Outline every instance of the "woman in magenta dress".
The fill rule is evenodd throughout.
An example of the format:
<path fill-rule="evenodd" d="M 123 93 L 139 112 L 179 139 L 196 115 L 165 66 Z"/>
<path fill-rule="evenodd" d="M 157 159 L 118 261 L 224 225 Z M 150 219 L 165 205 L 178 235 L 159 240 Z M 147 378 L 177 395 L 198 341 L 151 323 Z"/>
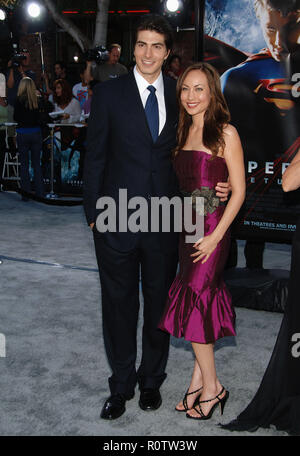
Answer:
<path fill-rule="evenodd" d="M 229 122 L 230 116 L 220 88 L 219 75 L 213 67 L 206 63 L 198 63 L 188 68 L 178 80 L 177 92 L 180 109 L 178 132 L 178 145 L 175 151 L 174 164 L 179 183 L 183 196 L 202 196 L 204 200 L 204 237 L 193 244 L 185 242 L 186 232 L 180 234 L 179 255 L 179 272 L 170 289 L 167 303 L 159 328 L 176 337 L 183 337 L 192 343 L 195 359 L 191 382 L 182 402 L 176 405 L 176 411 L 186 412 L 186 417 L 200 420 L 210 418 L 217 405 L 221 404 L 221 413 L 229 395 L 217 377 L 214 356 L 214 342 L 222 337 L 235 335 L 235 315 L 230 296 L 222 276 L 229 249 L 230 239 L 229 227 L 237 214 L 243 202 L 245 194 L 245 178 L 242 146 L 237 131 Z M 231 198 L 226 206 L 222 205 L 214 190 L 217 183 L 226 181 L 229 176 L 232 190 Z"/>

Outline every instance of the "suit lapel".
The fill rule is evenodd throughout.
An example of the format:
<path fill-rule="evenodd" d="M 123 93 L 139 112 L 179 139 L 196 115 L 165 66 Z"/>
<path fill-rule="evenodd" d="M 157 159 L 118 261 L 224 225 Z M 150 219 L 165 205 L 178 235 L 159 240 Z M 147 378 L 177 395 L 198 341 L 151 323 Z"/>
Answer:
<path fill-rule="evenodd" d="M 149 140 L 153 141 L 146 117 L 145 112 L 139 92 L 133 72 L 128 75 L 128 84 L 126 92 L 126 101 L 128 105 L 128 117 L 132 116 L 134 123 L 135 121 L 136 128 L 140 131 L 144 132 L 149 138 Z"/>
<path fill-rule="evenodd" d="M 169 128 L 173 129 L 177 127 L 177 114 L 176 101 L 174 87 L 172 86 L 168 83 L 168 79 L 163 75 L 164 83 L 164 94 L 166 113 L 166 121 L 164 126 L 157 140 L 157 142 L 166 134 Z"/>

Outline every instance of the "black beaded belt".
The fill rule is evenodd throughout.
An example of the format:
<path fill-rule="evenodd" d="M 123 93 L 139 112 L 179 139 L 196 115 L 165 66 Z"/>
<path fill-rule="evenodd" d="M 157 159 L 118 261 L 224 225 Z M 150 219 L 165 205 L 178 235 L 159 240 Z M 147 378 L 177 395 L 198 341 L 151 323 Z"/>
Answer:
<path fill-rule="evenodd" d="M 195 211 L 197 210 L 196 205 L 196 198 L 201 196 L 204 200 L 204 213 L 197 211 L 201 215 L 207 215 L 207 213 L 212 214 L 222 203 L 219 197 L 216 196 L 215 190 L 205 186 L 200 187 L 190 192 L 181 191 L 182 196 L 187 197 L 192 197 L 192 206 Z"/>

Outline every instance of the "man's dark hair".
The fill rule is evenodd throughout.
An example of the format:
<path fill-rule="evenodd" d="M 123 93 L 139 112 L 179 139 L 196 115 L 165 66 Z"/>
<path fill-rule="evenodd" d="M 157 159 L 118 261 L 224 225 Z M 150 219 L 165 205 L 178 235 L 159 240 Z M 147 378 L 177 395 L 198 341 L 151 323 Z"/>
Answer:
<path fill-rule="evenodd" d="M 173 45 L 173 32 L 172 28 L 167 20 L 163 17 L 155 14 L 151 14 L 144 17 L 138 26 L 136 30 L 135 40 L 134 42 L 136 43 L 138 31 L 142 31 L 147 30 L 156 32 L 164 36 L 165 40 L 165 44 L 167 48 L 167 50 L 171 50 Z"/>
<path fill-rule="evenodd" d="M 78 66 L 78 71 L 79 75 L 83 74 L 86 69 L 87 65 L 86 62 L 84 63 L 80 63 Z"/>
<path fill-rule="evenodd" d="M 257 13 L 259 16 L 259 10 L 261 7 L 265 7 L 264 8 L 268 7 L 275 10 L 280 12 L 283 16 L 287 16 L 289 13 L 294 12 L 300 11 L 300 0 L 254 0 L 254 6 Z"/>
<path fill-rule="evenodd" d="M 174 60 L 178 59 L 181 65 L 182 60 L 180 56 L 177 54 L 171 54 L 173 55 L 169 56 L 168 63 L 170 66 Z"/>
<path fill-rule="evenodd" d="M 66 66 L 64 62 L 62 61 L 57 61 L 54 63 L 54 67 L 56 65 L 60 65 L 60 66 L 62 70 L 65 69 L 66 71 Z"/>

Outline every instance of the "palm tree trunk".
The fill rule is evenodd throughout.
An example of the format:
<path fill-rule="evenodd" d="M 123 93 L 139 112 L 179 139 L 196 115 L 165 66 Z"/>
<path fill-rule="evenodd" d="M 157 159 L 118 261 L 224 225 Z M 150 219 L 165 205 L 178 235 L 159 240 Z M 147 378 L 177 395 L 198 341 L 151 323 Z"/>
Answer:
<path fill-rule="evenodd" d="M 83 52 L 91 47 L 91 42 L 72 21 L 67 18 L 63 17 L 57 10 L 53 0 L 44 0 L 45 5 L 53 19 L 60 27 L 71 35 L 74 40 L 79 46 Z M 100 0 L 98 3 L 102 3 Z"/>
<path fill-rule="evenodd" d="M 97 0 L 97 5 L 98 9 L 97 14 L 95 27 L 94 46 L 106 46 L 107 34 L 108 11 L 108 9 L 110 1 L 108 0 Z"/>

